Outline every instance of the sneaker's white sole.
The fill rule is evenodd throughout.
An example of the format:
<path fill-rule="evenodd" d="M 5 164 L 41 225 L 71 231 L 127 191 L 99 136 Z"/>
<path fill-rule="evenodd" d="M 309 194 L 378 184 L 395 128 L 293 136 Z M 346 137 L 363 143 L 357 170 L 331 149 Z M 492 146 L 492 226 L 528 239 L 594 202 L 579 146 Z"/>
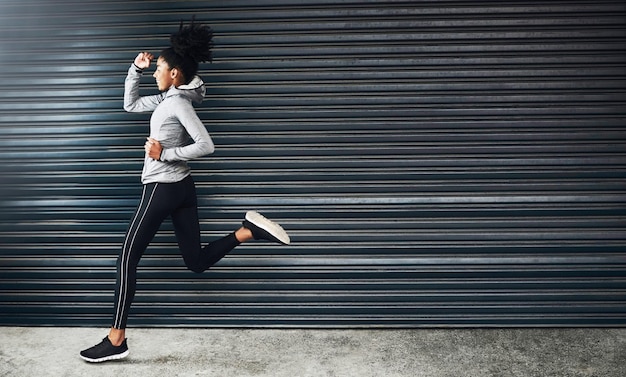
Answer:
<path fill-rule="evenodd" d="M 268 219 L 259 213 L 255 211 L 248 211 L 246 214 L 245 219 L 266 231 L 278 239 L 283 243 L 288 245 L 290 242 L 290 238 L 284 229 L 278 224 Z"/>
<path fill-rule="evenodd" d="M 86 361 L 92 363 L 99 363 L 107 361 L 123 359 L 129 355 L 129 350 L 126 351 L 120 354 L 112 355 L 97 359 L 91 359 L 80 355 L 81 358 Z"/>

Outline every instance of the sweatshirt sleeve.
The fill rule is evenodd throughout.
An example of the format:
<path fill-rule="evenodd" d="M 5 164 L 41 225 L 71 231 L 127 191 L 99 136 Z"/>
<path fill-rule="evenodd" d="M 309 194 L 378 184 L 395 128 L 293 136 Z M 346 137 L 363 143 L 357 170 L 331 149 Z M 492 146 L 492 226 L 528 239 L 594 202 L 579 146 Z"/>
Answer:
<path fill-rule="evenodd" d="M 215 149 L 213 141 L 204 125 L 197 115 L 190 102 L 186 101 L 177 101 L 176 105 L 173 107 L 175 114 L 179 121 L 193 140 L 193 143 L 185 146 L 165 149 L 162 150 L 160 161 L 186 161 L 213 153 Z"/>
<path fill-rule="evenodd" d="M 146 112 L 153 111 L 161 101 L 163 101 L 165 94 L 163 93 L 157 95 L 140 97 L 139 94 L 139 86 L 142 75 L 142 70 L 139 69 L 132 63 L 130 68 L 129 68 L 125 82 L 124 101 L 124 110 L 128 112 Z"/>

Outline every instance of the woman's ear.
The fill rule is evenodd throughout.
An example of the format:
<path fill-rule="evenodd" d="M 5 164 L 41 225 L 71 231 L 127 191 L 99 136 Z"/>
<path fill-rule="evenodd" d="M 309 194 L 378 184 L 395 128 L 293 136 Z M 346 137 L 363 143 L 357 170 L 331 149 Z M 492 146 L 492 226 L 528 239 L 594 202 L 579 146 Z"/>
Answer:
<path fill-rule="evenodd" d="M 172 79 L 176 79 L 180 74 L 180 71 L 176 68 L 172 68 L 170 71 L 170 75 Z"/>
<path fill-rule="evenodd" d="M 172 68 L 170 71 L 171 78 L 174 84 L 174 86 L 179 87 L 177 86 L 182 85 L 185 83 L 185 79 L 182 73 L 182 71 L 176 68 Z"/>

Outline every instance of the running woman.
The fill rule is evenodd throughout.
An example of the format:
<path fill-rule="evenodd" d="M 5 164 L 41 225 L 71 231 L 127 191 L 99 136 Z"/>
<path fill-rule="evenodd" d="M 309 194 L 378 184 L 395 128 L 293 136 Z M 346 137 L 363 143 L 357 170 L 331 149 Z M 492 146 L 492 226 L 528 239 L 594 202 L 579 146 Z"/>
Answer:
<path fill-rule="evenodd" d="M 139 84 L 144 70 L 150 67 L 155 56 L 147 52 L 140 52 L 129 69 L 125 82 L 124 109 L 129 112 L 152 112 L 150 123 L 150 135 L 144 145 L 145 157 L 142 175 L 143 192 L 138 206 L 130 222 L 116 266 L 117 270 L 113 321 L 108 335 L 98 344 L 80 352 L 81 358 L 89 362 L 100 362 L 125 358 L 129 353 L 125 331 L 130 307 L 135 294 L 137 266 L 143 254 L 164 220 L 171 217 L 179 247 L 185 264 L 190 270 L 199 273 L 208 269 L 241 243 L 255 239 L 261 239 L 284 244 L 290 244 L 290 238 L 282 227 L 253 210 L 246 213 L 241 227 L 232 233 L 203 247 L 201 241 L 195 186 L 187 161 L 212 153 L 214 149 L 213 141 L 193 108 L 192 103 L 201 103 L 205 93 L 204 83 L 197 75 L 199 63 L 211 61 L 212 31 L 208 26 L 197 24 L 193 19 L 190 25 L 180 27 L 170 38 L 171 46 L 160 53 L 153 76 L 161 94 L 143 97 L 139 96 Z"/>

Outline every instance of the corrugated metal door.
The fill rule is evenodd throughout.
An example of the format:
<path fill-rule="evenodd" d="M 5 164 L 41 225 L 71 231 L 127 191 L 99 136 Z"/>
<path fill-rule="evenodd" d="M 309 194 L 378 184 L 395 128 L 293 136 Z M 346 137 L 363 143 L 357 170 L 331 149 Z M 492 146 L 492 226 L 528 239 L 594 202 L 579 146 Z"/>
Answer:
<path fill-rule="evenodd" d="M 236 228 L 245 209 L 257 209 L 284 224 L 295 242 L 288 248 L 259 243 L 242 246 L 201 276 L 184 270 L 169 222 L 164 225 L 140 264 L 139 289 L 129 325 L 260 326 L 626 326 L 626 54 L 626 6 L 623 1 L 307 1 L 285 0 L 97 2 L 99 1 L 6 1 L 0 3 L 1 58 L 0 127 L 3 200 L 0 228 L 0 324 L 108 325 L 111 312 L 115 257 L 140 190 L 139 177 L 149 114 L 126 114 L 122 109 L 124 72 L 138 51 L 162 49 L 180 21 L 195 15 L 215 29 L 215 63 L 202 66 L 202 75 L 209 84 L 207 101 L 197 110 L 219 147 L 215 154 L 192 163 L 201 201 L 201 226 L 208 241 Z M 156 93 L 152 78 L 147 74 L 143 94 Z"/>

